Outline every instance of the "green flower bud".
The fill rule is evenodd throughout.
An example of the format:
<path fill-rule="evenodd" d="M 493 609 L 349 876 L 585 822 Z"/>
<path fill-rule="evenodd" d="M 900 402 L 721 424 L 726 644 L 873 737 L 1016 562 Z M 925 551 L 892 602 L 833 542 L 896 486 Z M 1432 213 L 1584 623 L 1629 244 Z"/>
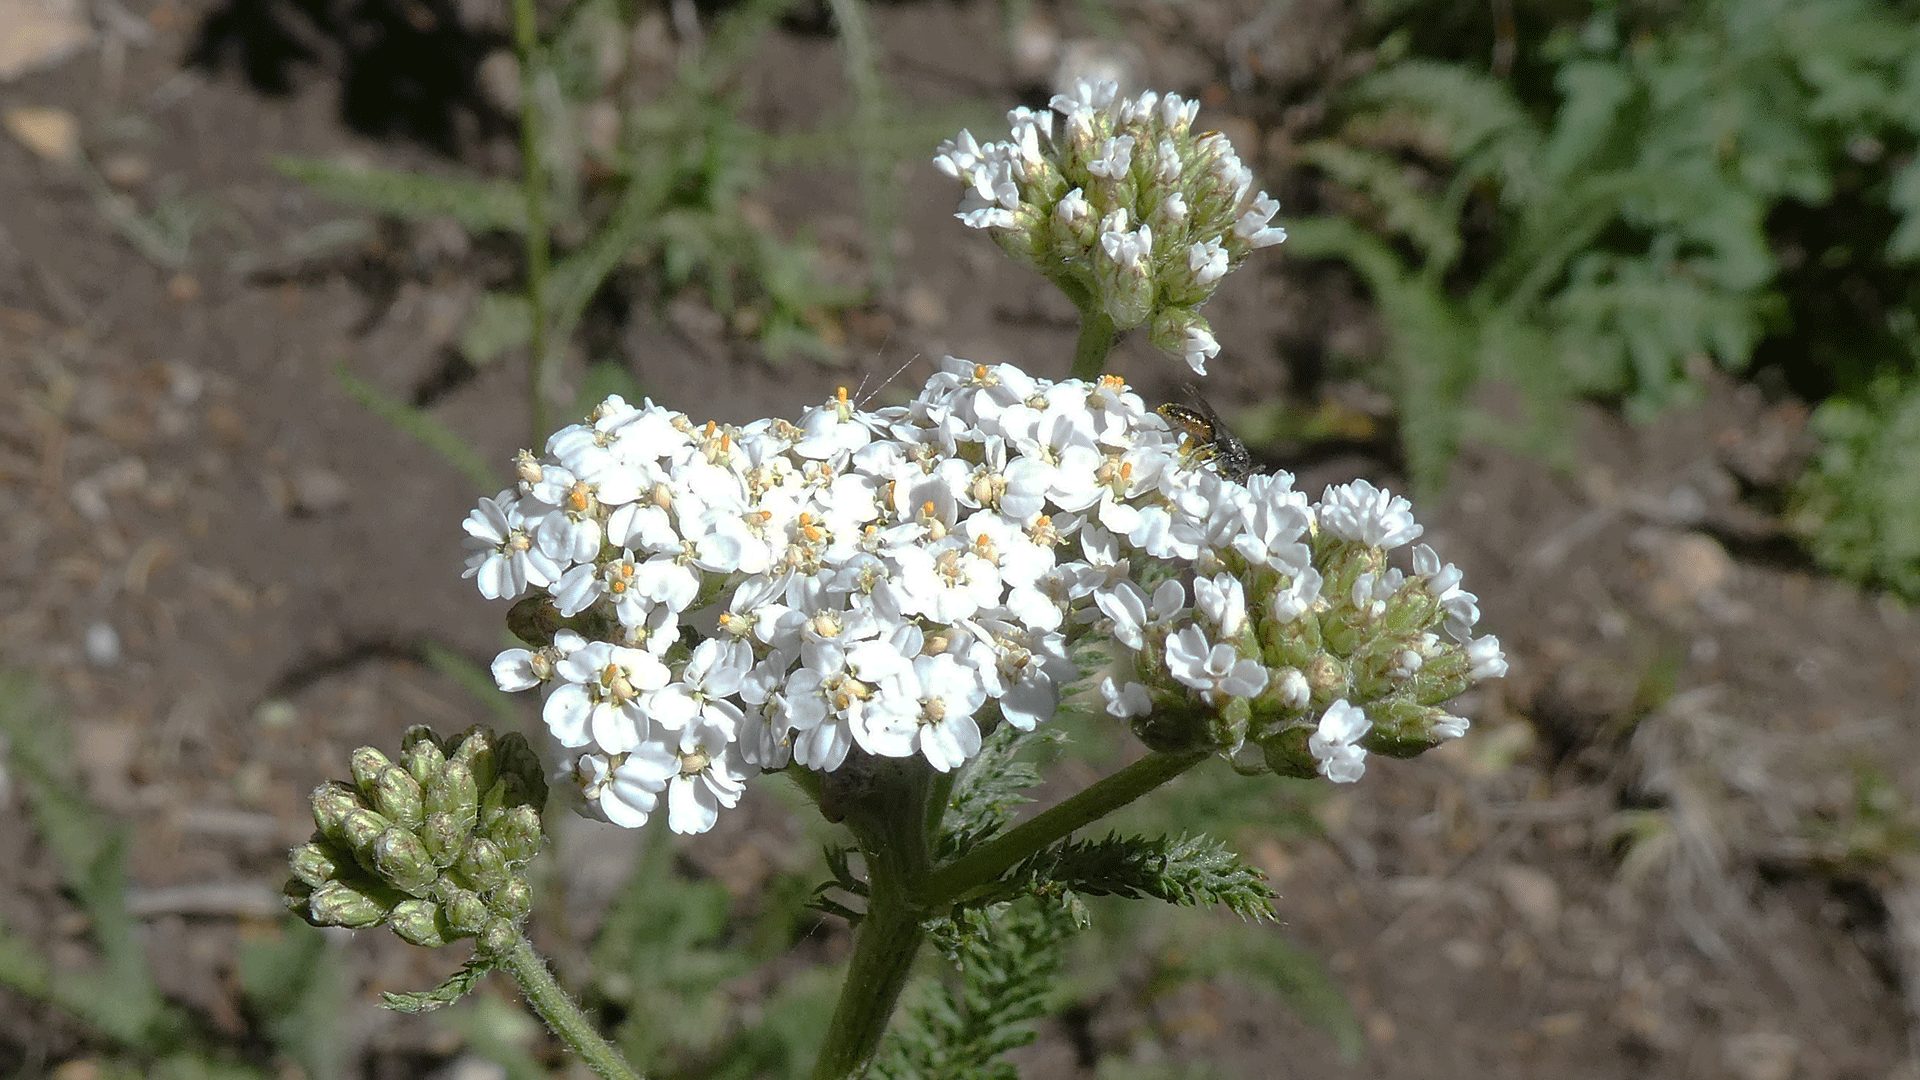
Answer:
<path fill-rule="evenodd" d="M 418 826 L 423 818 L 423 792 L 421 786 L 402 768 L 388 764 L 375 776 L 367 796 L 373 808 L 390 819 L 410 828 Z"/>
<path fill-rule="evenodd" d="M 447 867 L 458 861 L 468 842 L 470 831 L 459 815 L 449 812 L 431 813 L 422 824 L 419 835 L 430 856 L 438 866 Z"/>
<path fill-rule="evenodd" d="M 499 847 L 485 837 L 471 840 L 456 866 L 456 870 L 478 891 L 488 892 L 503 885 L 513 876 Z"/>
<path fill-rule="evenodd" d="M 359 890 L 339 881 L 333 881 L 315 890 L 309 898 L 304 916 L 312 925 L 363 928 L 379 924 L 395 903 L 384 890 Z"/>
<path fill-rule="evenodd" d="M 343 865 L 350 863 L 350 856 L 324 837 L 317 836 L 314 840 L 293 849 L 289 859 L 291 871 L 295 879 L 314 889 L 319 888 L 340 876 Z"/>
<path fill-rule="evenodd" d="M 531 805 L 521 805 L 510 808 L 488 827 L 488 836 L 499 848 L 509 865 L 516 868 L 527 864 L 538 851 L 543 840 L 543 833 L 538 809 Z"/>
<path fill-rule="evenodd" d="M 438 904 L 422 899 L 410 899 L 397 904 L 388 919 L 388 924 L 395 934 L 411 944 L 424 947 L 440 947 L 461 936 L 446 920 Z"/>
<path fill-rule="evenodd" d="M 532 899 L 530 885 L 523 879 L 514 877 L 488 895 L 486 903 L 495 913 L 510 923 L 517 923 L 531 911 Z"/>
<path fill-rule="evenodd" d="M 291 912 L 303 918 L 307 917 L 310 899 L 315 889 L 297 878 L 293 878 L 284 883 L 282 891 L 283 904 Z"/>
<path fill-rule="evenodd" d="M 343 840 L 342 825 L 347 814 L 363 808 L 358 795 L 351 787 L 337 781 L 332 781 L 315 789 L 311 796 L 311 806 L 316 826 L 325 836 L 338 840 Z"/>
<path fill-rule="evenodd" d="M 370 853 L 373 869 L 398 890 L 423 897 L 439 876 L 439 870 L 422 841 L 411 832 L 399 826 L 392 826 L 381 833 L 371 845 Z"/>
<path fill-rule="evenodd" d="M 511 925 L 505 922 L 496 921 L 480 934 L 477 944 L 480 952 L 487 955 L 501 955 L 511 950 L 517 939 L 517 934 Z"/>
<path fill-rule="evenodd" d="M 339 825 L 339 839 L 357 855 L 370 856 L 372 845 L 391 825 L 380 813 L 361 807 L 356 807 L 341 818 Z"/>
<path fill-rule="evenodd" d="M 425 726 L 413 726 L 402 736 L 402 762 L 411 777 L 424 787 L 445 768 L 446 760 L 444 750 L 435 734 Z"/>
<path fill-rule="evenodd" d="M 366 801 L 372 802 L 376 779 L 381 771 L 392 766 L 392 762 L 378 749 L 370 746 L 362 746 L 353 751 L 350 757 L 349 764 L 354 783 Z"/>
<path fill-rule="evenodd" d="M 457 745 L 449 758 L 449 768 L 455 764 L 463 765 L 469 770 L 477 792 L 484 792 L 490 788 L 498 777 L 498 760 L 494 750 L 494 738 L 491 732 L 483 726 L 476 725 L 461 734 Z"/>
<path fill-rule="evenodd" d="M 426 784 L 424 790 L 424 808 L 427 814 L 450 813 L 469 821 L 476 817 L 479 792 L 475 775 L 470 766 L 456 758 L 448 762 L 441 772 Z"/>
<path fill-rule="evenodd" d="M 455 886 L 446 888 L 443 892 L 443 911 L 450 925 L 461 934 L 478 934 L 494 921 L 495 917 L 477 894 L 469 890 Z"/>

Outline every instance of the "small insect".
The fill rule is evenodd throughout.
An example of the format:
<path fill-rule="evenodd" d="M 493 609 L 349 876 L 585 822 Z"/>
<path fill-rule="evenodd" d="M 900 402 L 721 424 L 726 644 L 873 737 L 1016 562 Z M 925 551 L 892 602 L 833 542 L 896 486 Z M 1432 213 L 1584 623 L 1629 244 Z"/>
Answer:
<path fill-rule="evenodd" d="M 1192 402 L 1191 406 L 1171 402 L 1160 405 L 1155 411 L 1174 429 L 1182 434 L 1185 449 L 1195 460 L 1211 462 L 1216 470 L 1227 479 L 1238 481 L 1258 470 L 1250 453 L 1243 442 L 1233 434 L 1226 424 L 1192 384 L 1186 384 L 1185 388 Z"/>

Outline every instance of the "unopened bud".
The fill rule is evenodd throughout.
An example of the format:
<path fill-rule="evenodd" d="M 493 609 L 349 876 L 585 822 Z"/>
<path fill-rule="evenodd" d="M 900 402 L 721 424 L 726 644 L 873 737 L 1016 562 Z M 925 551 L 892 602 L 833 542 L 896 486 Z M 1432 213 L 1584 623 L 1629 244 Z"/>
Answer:
<path fill-rule="evenodd" d="M 418 826 L 423 817 L 423 790 L 407 771 L 397 766 L 387 765 L 374 779 L 372 789 L 367 793 L 373 808 L 391 820 L 409 828 Z"/>
<path fill-rule="evenodd" d="M 293 849 L 289 859 L 291 871 L 294 877 L 312 888 L 319 888 L 340 875 L 343 865 L 350 857 L 325 838 L 321 837 Z"/>
<path fill-rule="evenodd" d="M 410 727 L 402 737 L 402 763 L 412 778 L 424 787 L 445 767 L 446 761 L 444 750 L 435 734 L 425 726 Z"/>
<path fill-rule="evenodd" d="M 337 781 L 332 781 L 315 789 L 311 797 L 311 806 L 316 826 L 324 835 L 338 840 L 343 838 L 342 824 L 347 815 L 363 808 L 357 793 L 350 787 Z"/>
<path fill-rule="evenodd" d="M 388 924 L 395 934 L 411 944 L 424 947 L 439 947 L 460 936 L 445 919 L 438 905 L 429 900 L 411 898 L 396 905 L 388 918 Z"/>
<path fill-rule="evenodd" d="M 490 893 L 486 902 L 495 913 L 510 923 L 517 923 L 530 912 L 532 904 L 531 886 L 523 879 L 514 877 Z"/>
<path fill-rule="evenodd" d="M 482 838 L 472 840 L 456 866 L 457 871 L 478 891 L 487 892 L 497 888 L 506 883 L 511 877 L 511 871 L 499 847 L 490 840 Z"/>
<path fill-rule="evenodd" d="M 485 903 L 475 892 L 451 886 L 443 892 L 443 911 L 450 925 L 462 934 L 479 934 L 495 919 Z"/>
<path fill-rule="evenodd" d="M 400 890 L 418 896 L 423 896 L 439 876 L 439 870 L 422 841 L 411 832 L 399 826 L 393 826 L 382 832 L 371 846 L 370 853 L 373 868 L 388 882 Z"/>
<path fill-rule="evenodd" d="M 391 823 L 376 811 L 357 806 L 342 816 L 339 825 L 339 839 L 358 855 L 369 854 L 373 844 L 389 827 Z"/>
<path fill-rule="evenodd" d="M 308 900 L 305 916 L 313 925 L 363 928 L 378 924 L 392 907 L 392 902 L 374 890 L 359 890 L 338 881 L 333 881 L 315 890 Z"/>
<path fill-rule="evenodd" d="M 392 762 L 379 749 L 369 746 L 361 746 L 350 755 L 350 770 L 354 783 L 366 799 L 372 801 L 376 779 L 381 771 L 391 766 Z"/>
<path fill-rule="evenodd" d="M 449 759 L 449 768 L 456 764 L 463 765 L 469 770 L 477 793 L 489 789 L 497 778 L 497 758 L 494 748 L 495 740 L 491 731 L 483 726 L 476 725 L 463 732 Z"/>
<path fill-rule="evenodd" d="M 487 955 L 503 955 L 512 949 L 518 937 L 512 926 L 504 921 L 494 921 L 478 937 L 477 945 L 480 952 Z"/>
<path fill-rule="evenodd" d="M 498 847 L 510 866 L 524 866 L 538 851 L 543 839 L 543 833 L 538 810 L 533 805 L 520 805 L 507 810 L 489 826 L 488 835 Z"/>
<path fill-rule="evenodd" d="M 468 764 L 457 758 L 448 762 L 438 775 L 424 786 L 424 808 L 427 814 L 450 813 L 471 819 L 476 814 L 479 792 L 474 773 Z"/>
<path fill-rule="evenodd" d="M 438 866 L 445 867 L 453 865 L 463 853 L 468 840 L 470 830 L 459 815 L 449 812 L 441 812 L 428 815 L 420 829 L 419 835 L 429 855 Z"/>

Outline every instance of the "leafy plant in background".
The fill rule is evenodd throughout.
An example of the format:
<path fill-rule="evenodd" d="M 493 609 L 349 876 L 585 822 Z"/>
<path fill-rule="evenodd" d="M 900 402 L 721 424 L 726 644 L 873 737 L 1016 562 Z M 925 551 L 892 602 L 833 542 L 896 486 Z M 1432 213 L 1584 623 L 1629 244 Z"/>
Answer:
<path fill-rule="evenodd" d="M 828 360 L 837 331 L 831 311 L 860 299 L 856 291 L 828 283 L 819 272 L 811 245 L 779 240 L 766 222 L 743 212 L 748 195 L 760 186 L 772 141 L 742 122 L 733 76 L 788 5 L 788 0 L 752 0 L 723 15 L 697 55 L 678 66 L 668 87 L 652 100 L 622 100 L 639 94 L 630 77 L 626 88 L 611 86 L 606 43 L 629 41 L 633 33 L 614 0 L 575 3 L 544 36 L 536 34 L 530 2 L 514 5 L 524 152 L 520 182 L 439 176 L 302 159 L 280 159 L 277 168 L 326 195 L 404 218 L 449 217 L 474 233 L 505 232 L 522 238 L 527 262 L 523 289 L 483 293 L 460 344 L 467 361 L 484 366 L 512 347 L 532 349 L 534 430 L 545 430 L 543 370 L 558 344 L 568 340 L 603 284 L 623 265 L 651 266 L 668 290 L 697 285 L 738 332 L 757 338 L 771 360 L 801 354 Z M 610 145 L 595 147 L 587 120 L 610 96 L 622 106 L 611 114 L 618 133 Z M 549 266 L 550 234 L 578 238 Z M 856 147 L 872 155 L 881 145 L 867 138 Z"/>
<path fill-rule="evenodd" d="M 97 1035 L 107 1049 L 99 1062 L 105 1075 L 151 1076 L 177 1080 L 247 1080 L 278 1075 L 278 1067 L 241 1052 L 235 1040 L 217 1035 L 197 1017 L 161 995 L 126 899 L 126 830 L 85 799 L 73 769 L 66 727 L 47 715 L 29 678 L 17 673 L 0 673 L 0 734 L 6 769 L 18 782 L 38 838 L 59 862 L 67 893 L 87 920 L 98 963 L 91 971 L 58 971 L 28 938 L 0 924 L 0 986 L 69 1015 Z M 336 1029 L 346 1001 L 346 975 L 321 934 L 290 919 L 277 935 L 247 944 L 237 966 L 242 994 L 260 1039 L 314 1080 L 331 1080 L 346 1073 Z"/>
<path fill-rule="evenodd" d="M 1345 259 L 1371 286 L 1391 339 L 1384 383 L 1395 399 L 1410 465 L 1423 490 L 1437 487 L 1465 430 L 1539 449 L 1559 448 L 1565 408 L 1580 394 L 1622 399 L 1637 418 L 1697 395 L 1696 358 L 1744 372 L 1765 340 L 1821 309 L 1790 290 L 1771 224 L 1786 207 L 1820 207 L 1842 194 L 1888 223 L 1868 247 L 1849 249 L 1811 229 L 1816 248 L 1794 259 L 1855 259 L 1883 269 L 1896 286 L 1884 307 L 1855 314 L 1874 325 L 1859 356 L 1815 357 L 1817 393 L 1838 392 L 1837 415 L 1816 425 L 1860 440 L 1863 414 L 1893 422 L 1882 374 L 1909 386 L 1917 357 L 1889 320 L 1920 294 L 1920 161 L 1911 153 L 1920 123 L 1920 26 L 1909 6 L 1884 0 L 1710 0 L 1696 4 L 1600 3 L 1583 19 L 1553 28 L 1540 50 L 1541 78 L 1510 80 L 1480 71 L 1481 64 L 1404 55 L 1409 37 L 1388 37 L 1381 68 L 1349 89 L 1345 126 L 1336 138 L 1303 147 L 1304 157 L 1333 181 L 1341 214 L 1293 224 L 1294 250 Z M 1912 550 L 1896 546 L 1841 559 L 1839 550 L 1860 551 L 1862 520 L 1884 526 L 1910 513 L 1896 498 L 1913 480 L 1885 483 L 1852 470 L 1871 460 L 1917 477 L 1917 459 L 1846 451 L 1826 456 L 1803 502 L 1815 532 L 1838 530 L 1813 546 L 1840 569 L 1898 582 Z M 1517 432 L 1465 412 L 1467 391 L 1492 378 L 1524 388 L 1535 416 Z M 1381 6 L 1393 21 L 1433 16 L 1441 5 L 1405 0 Z"/>

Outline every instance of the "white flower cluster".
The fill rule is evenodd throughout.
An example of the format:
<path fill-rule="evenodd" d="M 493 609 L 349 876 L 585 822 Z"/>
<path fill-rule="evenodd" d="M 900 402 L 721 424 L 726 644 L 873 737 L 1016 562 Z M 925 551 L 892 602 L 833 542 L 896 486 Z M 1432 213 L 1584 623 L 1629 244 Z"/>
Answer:
<path fill-rule="evenodd" d="M 542 716 L 590 810 L 620 825 L 640 826 L 664 799 L 674 831 L 704 832 L 760 769 L 837 770 L 854 750 L 954 770 L 980 750 L 983 724 L 1029 729 L 1053 717 L 1066 690 L 1094 668 L 1108 713 L 1132 721 L 1148 742 L 1233 752 L 1257 742 L 1272 768 L 1351 781 L 1362 773 L 1368 732 L 1422 747 L 1466 726 L 1428 707 L 1505 668 L 1495 640 L 1470 637 L 1478 612 L 1454 569 L 1419 547 L 1412 577 L 1384 567 L 1384 550 L 1419 534 L 1405 503 L 1361 482 L 1331 489 L 1315 507 L 1280 473 L 1234 482 L 1211 467 L 1209 448 L 1174 430 L 1117 377 L 1056 382 L 950 358 L 910 404 L 868 413 L 841 395 L 801 417 L 729 427 L 614 397 L 548 440 L 545 456 L 520 455 L 518 486 L 482 501 L 466 522 L 469 575 L 488 599 L 534 598 L 557 630 L 499 655 L 492 668 L 502 690 L 548 688 Z M 1426 627 L 1441 624 L 1458 644 L 1445 644 Z M 1362 709 L 1389 705 L 1382 725 Z"/>
<path fill-rule="evenodd" d="M 1010 139 L 981 145 L 966 129 L 941 145 L 934 164 L 965 187 L 958 218 L 970 227 L 991 230 L 1004 249 L 1057 282 L 1073 297 L 1088 297 L 1122 330 L 1148 323 L 1155 346 L 1185 359 L 1198 374 L 1220 349 L 1208 324 L 1195 310 L 1252 250 L 1282 242 L 1286 233 L 1270 223 L 1279 205 L 1263 191 L 1251 197 L 1253 177 L 1223 134 L 1191 132 L 1199 103 L 1149 92 L 1131 100 L 1119 97 L 1116 83 L 1081 81 L 1073 94 L 1053 97 L 1050 107 L 1062 117 L 1056 134 L 1053 113 L 1018 108 L 1009 113 Z"/>

